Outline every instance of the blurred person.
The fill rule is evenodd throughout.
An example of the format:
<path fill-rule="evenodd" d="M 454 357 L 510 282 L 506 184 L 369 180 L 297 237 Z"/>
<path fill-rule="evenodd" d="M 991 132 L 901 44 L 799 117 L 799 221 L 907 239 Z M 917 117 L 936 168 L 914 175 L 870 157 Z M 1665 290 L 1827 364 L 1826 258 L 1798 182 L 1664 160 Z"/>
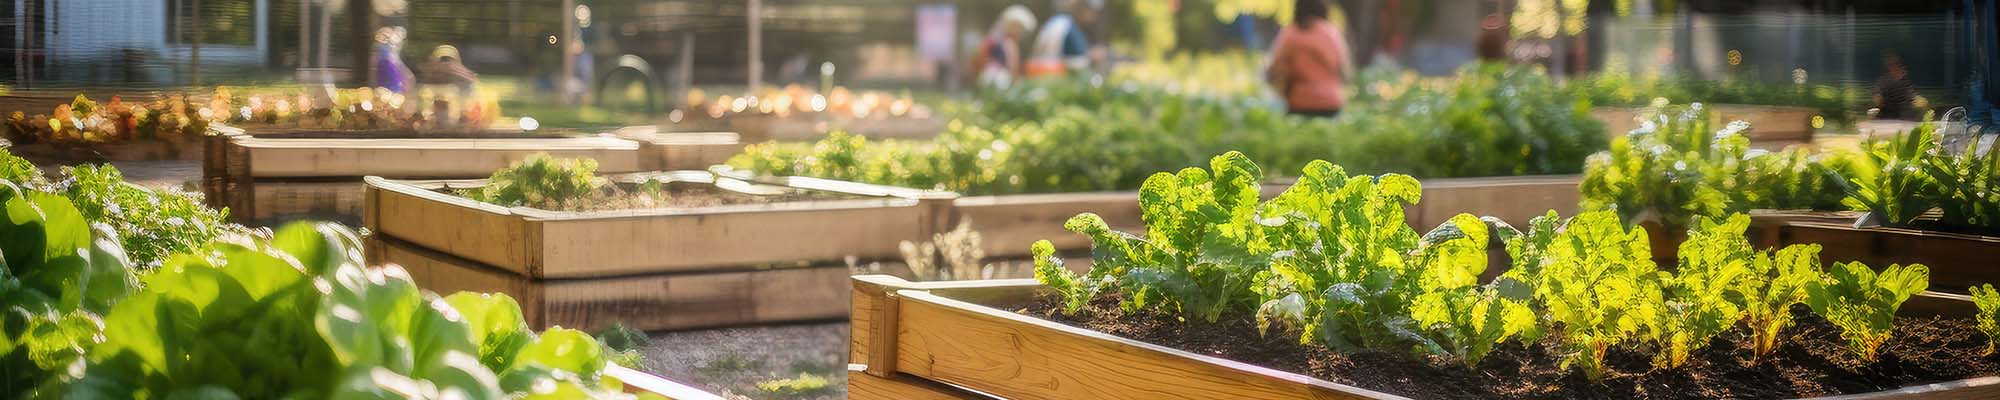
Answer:
<path fill-rule="evenodd" d="M 414 78 L 411 70 L 404 64 L 399 55 L 406 36 L 406 30 L 401 27 L 383 27 L 378 30 L 375 37 L 376 43 L 374 51 L 376 61 L 374 82 L 377 87 L 386 88 L 395 93 L 405 93 L 412 88 Z"/>
<path fill-rule="evenodd" d="M 1873 107 L 1879 110 L 1875 117 L 1882 119 L 1891 119 L 1912 120 L 1922 117 L 1921 112 L 1916 109 L 1914 100 L 1917 96 L 1914 85 L 1909 79 L 1908 68 L 1899 54 L 1892 52 L 1885 52 L 1883 58 L 1885 74 L 1876 81 L 1873 97 Z"/>
<path fill-rule="evenodd" d="M 433 119 L 443 125 L 453 125 L 467 110 L 467 106 L 477 102 L 477 87 L 479 80 L 476 73 L 463 65 L 458 50 L 452 45 L 440 45 L 432 52 L 430 60 L 419 66 L 418 82 L 425 85 L 447 86 L 452 90 L 433 91 L 434 97 L 432 107 Z"/>
<path fill-rule="evenodd" d="M 1034 30 L 1037 24 L 1035 16 L 1027 7 L 1020 5 L 1012 5 L 1003 10 L 1000 16 L 981 43 L 972 64 L 979 69 L 975 78 L 979 84 L 1004 87 L 1023 75 L 1022 58 L 1019 45 L 1020 38 Z"/>
<path fill-rule="evenodd" d="M 1026 68 L 1026 76 L 1059 76 L 1073 70 L 1087 70 L 1102 57 L 1101 53 L 1094 51 L 1085 33 L 1085 27 L 1095 22 L 1103 6 L 1103 0 L 1054 0 L 1055 14 L 1044 24 L 1032 45 L 1031 57 Z"/>
<path fill-rule="evenodd" d="M 1342 110 L 1345 101 L 1343 83 L 1351 74 L 1351 62 L 1347 54 L 1348 48 L 1342 33 L 1329 19 L 1329 9 L 1323 0 L 1296 0 L 1293 25 L 1280 30 L 1271 46 L 1271 57 L 1266 79 L 1286 102 L 1288 112 L 1295 115 L 1333 118 Z"/>

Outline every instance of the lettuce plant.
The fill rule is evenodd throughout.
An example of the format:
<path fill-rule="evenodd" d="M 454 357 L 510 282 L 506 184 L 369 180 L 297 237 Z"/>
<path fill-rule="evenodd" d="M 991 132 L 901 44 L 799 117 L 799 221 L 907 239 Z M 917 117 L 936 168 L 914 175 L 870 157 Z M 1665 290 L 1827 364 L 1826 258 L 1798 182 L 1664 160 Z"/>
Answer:
<path fill-rule="evenodd" d="M 1704 220 L 1688 233 L 1687 239 L 1679 246 L 1677 271 L 1665 282 L 1666 301 L 1661 304 L 1658 339 L 1661 348 L 1654 361 L 1657 366 L 1676 368 L 1685 364 L 1693 352 L 1708 345 L 1714 336 L 1732 327 L 1744 317 L 1748 299 L 1746 295 L 1753 278 L 1752 265 L 1757 256 L 1744 234 L 1750 222 L 1746 215 L 1736 214 L 1725 220 Z"/>
<path fill-rule="evenodd" d="M 545 153 L 537 153 L 508 167 L 494 172 L 484 188 L 467 193 L 470 197 L 480 201 L 505 206 L 525 206 L 551 208 L 560 208 L 594 194 L 604 183 L 596 177 L 597 162 L 592 159 L 556 159 Z"/>
<path fill-rule="evenodd" d="M 177 255 L 144 280 L 146 288 L 120 302 L 104 317 L 105 341 L 90 352 L 82 378 L 66 388 L 65 398 L 495 398 L 583 398 L 616 396 L 617 383 L 600 377 L 607 364 L 606 350 L 587 333 L 557 328 L 538 334 L 528 330 L 517 305 L 503 295 L 462 294 L 444 298 L 419 290 L 398 267 L 362 268 L 357 237 L 338 225 L 296 224 L 282 228 L 269 240 L 234 238 L 200 253 Z"/>
<path fill-rule="evenodd" d="M 1741 161 L 1749 141 L 1742 133 L 1748 125 L 1733 124 L 1722 130 L 1710 132 L 1707 111 L 1698 103 L 1681 108 L 1668 107 L 1629 135 L 1614 139 L 1607 151 L 1593 155 L 1586 161 L 1585 174 L 1579 185 L 1583 210 L 1616 210 L 1620 219 L 1628 223 L 1656 222 L 1671 227 L 1686 227 L 1698 216 L 1721 216 L 1731 209 L 1733 190 L 1741 186 L 1735 182 L 1743 166 Z"/>
<path fill-rule="evenodd" d="M 1828 272 L 1827 276 L 1806 286 L 1806 302 L 1815 312 L 1842 329 L 1842 338 L 1847 341 L 1850 351 L 1869 363 L 1875 360 L 1877 349 L 1888 339 L 1893 327 L 1893 319 L 1901 304 L 1912 296 L 1924 291 L 1928 283 L 1928 269 L 1922 265 L 1892 265 L 1879 273 L 1860 263 L 1836 263 Z"/>
<path fill-rule="evenodd" d="M 22 189 L 11 182 L 0 182 L 0 198 L 4 198 L 5 215 L 0 227 L 0 373 L 0 397 L 55 398 L 61 384 L 74 379 L 73 372 L 86 354 L 104 340 L 102 316 L 138 286 L 116 233 L 103 225 L 90 225 L 74 205 L 59 195 Z"/>
<path fill-rule="evenodd" d="M 1268 268 L 1270 249 L 1260 241 L 1262 226 L 1256 218 L 1261 170 L 1240 153 L 1232 152 L 1213 158 L 1210 171 L 1190 167 L 1175 174 L 1158 174 L 1148 179 L 1140 193 L 1141 210 L 1149 231 L 1144 238 L 1110 229 L 1100 217 L 1086 213 L 1067 221 L 1064 227 L 1093 239 L 1093 267 L 1089 277 L 1078 280 L 1046 253 L 1052 253 L 1052 247 L 1037 243 L 1037 276 L 1069 297 L 1065 300 L 1071 311 L 1087 302 L 1095 287 L 1106 279 L 1124 294 L 1123 307 L 1129 310 L 1158 307 L 1215 322 L 1226 311 L 1246 310 L 1255 305 L 1251 278 Z"/>
<path fill-rule="evenodd" d="M 2000 345 L 2000 291 L 1996 291 L 1990 283 L 1980 286 L 1970 288 L 1971 297 L 1978 310 L 1975 316 L 1976 328 L 1986 335 L 1988 339 L 1988 345 L 1984 354 L 1990 355 L 1995 353 L 1996 345 Z"/>
<path fill-rule="evenodd" d="M 1752 270 L 1744 295 L 1745 299 L 1744 318 L 1752 332 L 1754 358 L 1761 359 L 1776 349 L 1781 332 L 1793 323 L 1792 306 L 1805 302 L 1806 287 L 1819 279 L 1820 254 L 1821 248 L 1819 244 L 1788 245 L 1773 255 L 1766 253 L 1757 254 L 1750 265 Z"/>
<path fill-rule="evenodd" d="M 1421 270 L 1417 271 L 1418 293 L 1410 303 L 1410 317 L 1426 332 L 1417 340 L 1420 347 L 1433 354 L 1450 356 L 1468 367 L 1474 366 L 1493 350 L 1493 346 L 1519 334 L 1536 329 L 1538 322 L 1526 299 L 1503 296 L 1497 285 L 1477 286 L 1477 278 L 1487 267 L 1487 252 L 1489 229 L 1486 223 L 1468 214 L 1459 214 L 1439 228 L 1426 235 L 1420 251 Z"/>
<path fill-rule="evenodd" d="M 1658 336 L 1660 315 L 1663 311 L 1662 274 L 1653 263 L 1645 230 L 1627 229 L 1610 210 L 1580 213 L 1556 230 L 1533 229 L 1527 234 L 1515 237 L 1507 248 L 1518 264 L 1527 267 L 1508 271 L 1503 277 L 1525 282 L 1534 288 L 1534 302 L 1544 310 L 1544 321 L 1551 334 L 1558 335 L 1565 353 L 1563 368 L 1577 366 L 1593 381 L 1607 377 L 1605 356 L 1612 347 L 1625 343 L 1645 341 Z M 1552 212 L 1530 223 L 1536 227 L 1552 226 L 1558 217 Z"/>
<path fill-rule="evenodd" d="M 227 210 L 219 211 L 208 208 L 197 194 L 187 193 L 172 189 L 146 189 L 127 183 L 118 169 L 110 165 L 65 167 L 66 180 L 58 184 L 58 190 L 74 202 L 87 219 L 108 224 L 122 235 L 124 246 L 132 260 L 144 268 L 158 267 L 171 254 L 193 252 L 207 245 L 229 228 Z"/>
<path fill-rule="evenodd" d="M 1298 182 L 1268 203 L 1263 212 L 1272 228 L 1266 239 L 1277 248 L 1269 273 L 1260 282 L 1260 321 L 1278 321 L 1303 327 L 1301 341 L 1315 341 L 1343 350 L 1405 342 L 1415 338 L 1419 326 L 1407 314 L 1415 286 L 1411 253 L 1417 246 L 1420 238 L 1405 222 L 1403 206 L 1419 201 L 1422 192 L 1417 180 L 1405 175 L 1350 176 L 1338 166 L 1317 160 L 1307 166 Z"/>

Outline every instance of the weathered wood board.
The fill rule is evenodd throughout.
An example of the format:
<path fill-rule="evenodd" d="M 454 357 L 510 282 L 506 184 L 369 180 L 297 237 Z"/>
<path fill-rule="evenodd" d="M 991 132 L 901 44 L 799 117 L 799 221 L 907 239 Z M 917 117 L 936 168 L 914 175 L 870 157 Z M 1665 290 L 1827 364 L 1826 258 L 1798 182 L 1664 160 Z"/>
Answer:
<path fill-rule="evenodd" d="M 441 139 L 419 138 L 382 139 L 273 139 L 239 135 L 231 139 L 231 145 L 247 149 L 250 178 L 267 178 L 390 176 L 416 178 L 441 177 L 447 178 L 485 176 L 537 153 L 544 153 L 561 158 L 587 158 L 597 160 L 600 173 L 640 172 L 637 143 L 612 137 L 487 139 Z"/>
<path fill-rule="evenodd" d="M 1815 242 L 1822 246 L 1821 258 L 1827 262 L 1861 262 L 1878 269 L 1894 264 L 1924 264 L 1930 269 L 1930 290 L 1964 294 L 1969 287 L 1989 283 L 2000 284 L 2000 237 L 1893 228 L 1855 228 L 1849 224 L 1820 221 L 1786 221 L 1776 224 L 1774 234 L 1767 234 L 1772 247 Z"/>
<path fill-rule="evenodd" d="M 431 249 L 536 278 L 579 278 L 691 271 L 761 265 L 785 265 L 852 258 L 877 259 L 900 257 L 900 242 L 929 240 L 950 217 L 953 194 L 802 178 L 785 178 L 793 182 L 833 182 L 856 192 L 874 191 L 872 197 L 838 200 L 784 202 L 688 208 L 586 212 L 555 212 L 522 207 L 507 208 L 442 193 L 436 189 L 480 187 L 484 181 L 398 181 L 369 177 L 365 224 L 371 231 Z"/>
<path fill-rule="evenodd" d="M 1811 142 L 1816 129 L 1812 125 L 1812 118 L 1818 114 L 1812 109 L 1799 107 L 1722 104 L 1704 104 L 1712 111 L 1711 115 L 1720 123 L 1739 120 L 1750 123 L 1752 127 L 1750 138 L 1754 143 L 1798 143 Z M 1638 118 L 1644 114 L 1644 107 L 1613 107 L 1599 106 L 1592 108 L 1590 114 L 1605 124 L 1607 134 L 1613 137 L 1622 136 L 1641 125 Z M 1714 126 L 1719 129 L 1722 125 L 1718 124 Z"/>
<path fill-rule="evenodd" d="M 615 136 L 636 142 L 640 145 L 640 167 L 646 170 L 698 170 L 725 163 L 729 158 L 742 152 L 745 145 L 738 134 L 731 132 L 663 132 L 656 126 L 638 126 L 619 129 L 613 132 Z"/>
<path fill-rule="evenodd" d="M 400 264 L 422 288 L 445 294 L 463 291 L 508 293 L 519 301 L 530 324 L 538 327 L 561 326 L 594 331 L 618 323 L 641 330 L 682 330 L 753 324 L 833 320 L 847 317 L 849 269 L 842 265 L 638 275 L 606 278 L 545 280 L 531 278 L 391 239 L 371 238 L 368 244 L 370 264 Z"/>

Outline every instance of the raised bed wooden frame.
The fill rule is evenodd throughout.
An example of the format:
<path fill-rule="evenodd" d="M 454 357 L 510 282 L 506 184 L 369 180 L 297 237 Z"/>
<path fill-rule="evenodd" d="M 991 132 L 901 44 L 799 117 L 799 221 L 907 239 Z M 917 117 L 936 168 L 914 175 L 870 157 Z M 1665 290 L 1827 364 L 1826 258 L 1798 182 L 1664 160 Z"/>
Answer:
<path fill-rule="evenodd" d="M 759 180 L 760 184 L 852 194 L 868 198 L 839 200 L 730 205 L 692 208 L 582 212 L 549 211 L 523 207 L 501 207 L 435 191 L 442 188 L 469 188 L 484 185 L 484 180 L 444 181 L 401 181 L 368 176 L 364 225 L 372 232 L 533 278 L 584 278 L 709 270 L 734 266 L 840 260 L 849 257 L 880 259 L 899 257 L 900 242 L 927 240 L 948 225 L 955 194 L 812 178 L 790 177 Z M 664 174 L 709 174 L 700 170 L 626 176 L 618 179 L 636 179 Z M 717 187 L 745 183 L 734 178 L 717 177 Z"/>
<path fill-rule="evenodd" d="M 1025 305 L 1044 288 L 1032 279 L 917 283 L 880 275 L 853 277 L 853 309 L 850 360 L 868 378 L 850 381 L 850 399 L 902 399 L 881 393 L 921 393 L 933 398 L 978 398 L 988 395 L 1012 399 L 1398 399 L 1402 397 L 1234 361 L 1182 351 L 1010 312 Z M 1875 399 L 1990 398 L 2000 395 L 2000 377 L 1982 377 L 1852 396 Z M 1972 307 L 1964 296 L 1928 292 L 1909 301 L 1901 311 L 1906 315 L 1969 315 Z"/>
<path fill-rule="evenodd" d="M 1812 117 L 1818 115 L 1815 110 L 1803 107 L 1726 104 L 1712 104 L 1704 104 L 1718 121 L 1745 121 L 1752 125 L 1750 137 L 1753 143 L 1797 143 L 1812 142 L 1816 129 L 1811 124 Z M 1638 127 L 1637 117 L 1643 113 L 1646 107 L 1613 107 L 1599 106 L 1592 109 L 1590 114 L 1606 124 L 1606 133 L 1614 137 L 1621 136 Z"/>
<path fill-rule="evenodd" d="M 321 131 L 286 129 L 247 130 L 226 126 L 215 126 L 204 144 L 203 190 L 213 207 L 228 207 L 238 222 L 257 222 L 299 216 L 359 221 L 365 176 L 382 176 L 403 179 L 463 179 L 484 177 L 498 169 L 539 152 L 554 156 L 595 159 L 602 173 L 624 173 L 655 170 L 700 169 L 727 159 L 742 148 L 733 133 L 661 134 L 651 127 L 630 127 L 617 130 L 610 135 L 534 134 L 515 131 L 424 133 L 405 131 Z"/>
<path fill-rule="evenodd" d="M 1929 269 L 1932 290 L 1963 293 L 1974 285 L 2000 282 L 2000 241 L 2000 237 L 1883 227 L 1854 227 L 1851 219 L 1843 221 L 1835 215 L 1819 218 L 1778 219 L 1753 215 L 1753 225 L 1760 228 L 1752 238 L 1762 247 L 1780 247 L 1793 244 L 1816 243 L 1822 245 L 1821 258 L 1827 262 L 1861 262 L 1879 268 L 1894 264 L 1925 264 Z"/>
<path fill-rule="evenodd" d="M 508 293 L 517 299 L 529 324 L 536 327 L 562 326 L 593 331 L 618 323 L 631 328 L 654 331 L 696 329 L 762 323 L 839 320 L 846 317 L 849 291 L 843 284 L 851 272 L 844 264 L 673 274 L 650 274 L 597 279 L 535 279 L 378 235 L 365 241 L 370 264 L 396 264 L 402 266 L 421 287 L 444 294 L 463 291 Z"/>

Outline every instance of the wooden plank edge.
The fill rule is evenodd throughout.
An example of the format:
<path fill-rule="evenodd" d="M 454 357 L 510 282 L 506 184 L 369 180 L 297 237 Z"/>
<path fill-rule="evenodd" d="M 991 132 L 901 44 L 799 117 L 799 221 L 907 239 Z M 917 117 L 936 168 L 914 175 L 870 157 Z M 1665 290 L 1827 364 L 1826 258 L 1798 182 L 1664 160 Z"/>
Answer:
<path fill-rule="evenodd" d="M 905 374 L 893 374 L 887 377 L 880 377 L 866 373 L 867 366 L 860 364 L 849 364 L 847 378 L 848 399 L 901 400 L 950 400 L 997 399 L 998 397 L 943 383 L 921 379 Z"/>
<path fill-rule="evenodd" d="M 675 400 L 725 400 L 721 396 L 706 392 L 687 385 L 671 381 L 661 377 L 617 365 L 610 365 L 602 374 L 616 379 L 623 384 L 627 393 L 650 393 L 666 397 Z"/>
<path fill-rule="evenodd" d="M 1032 279 L 985 280 L 934 282 L 909 282 L 890 275 L 862 275 L 853 277 L 858 289 L 890 291 L 892 301 L 897 297 L 978 314 L 1058 332 L 1087 340 L 1101 340 L 1163 353 L 1179 358 L 1208 363 L 1249 373 L 1345 392 L 1349 389 L 1385 398 L 1401 398 L 1396 396 L 1362 388 L 1344 385 L 1240 362 L 1192 353 L 1027 316 L 934 294 L 930 290 L 994 289 L 1039 287 L 1039 283 Z M 2000 377 L 1981 377 L 1930 384 L 1910 386 L 1897 390 L 1815 398 L 1831 400 L 1929 398 L 1950 398 L 1981 399 L 2000 394 Z M 1970 311 L 1957 309 L 1971 308 L 1970 296 L 1942 292 L 1926 291 L 1912 298 L 1921 306 L 1914 309 L 1929 314 L 1948 314 L 1940 311 Z M 878 358 L 885 352 L 894 361 L 893 348 L 886 352 L 879 350 L 873 353 Z"/>
<path fill-rule="evenodd" d="M 1811 400 L 1876 400 L 1899 399 L 1987 399 L 2000 398 L 2000 376 L 1981 377 L 1943 382 L 1924 385 L 1910 386 L 1894 390 L 1844 395 L 1817 397 Z"/>
<path fill-rule="evenodd" d="M 1238 361 L 1188 352 L 1163 346 L 1054 322 L 936 295 L 922 290 L 905 289 L 895 292 L 901 300 L 981 318 L 994 319 L 1056 334 L 1074 340 L 1103 343 L 1161 355 L 1194 364 L 1206 365 L 1288 384 L 1300 385 L 1306 390 L 1341 394 L 1364 399 L 1407 399 L 1400 396 L 1327 381 L 1299 374 L 1281 371 Z"/>

